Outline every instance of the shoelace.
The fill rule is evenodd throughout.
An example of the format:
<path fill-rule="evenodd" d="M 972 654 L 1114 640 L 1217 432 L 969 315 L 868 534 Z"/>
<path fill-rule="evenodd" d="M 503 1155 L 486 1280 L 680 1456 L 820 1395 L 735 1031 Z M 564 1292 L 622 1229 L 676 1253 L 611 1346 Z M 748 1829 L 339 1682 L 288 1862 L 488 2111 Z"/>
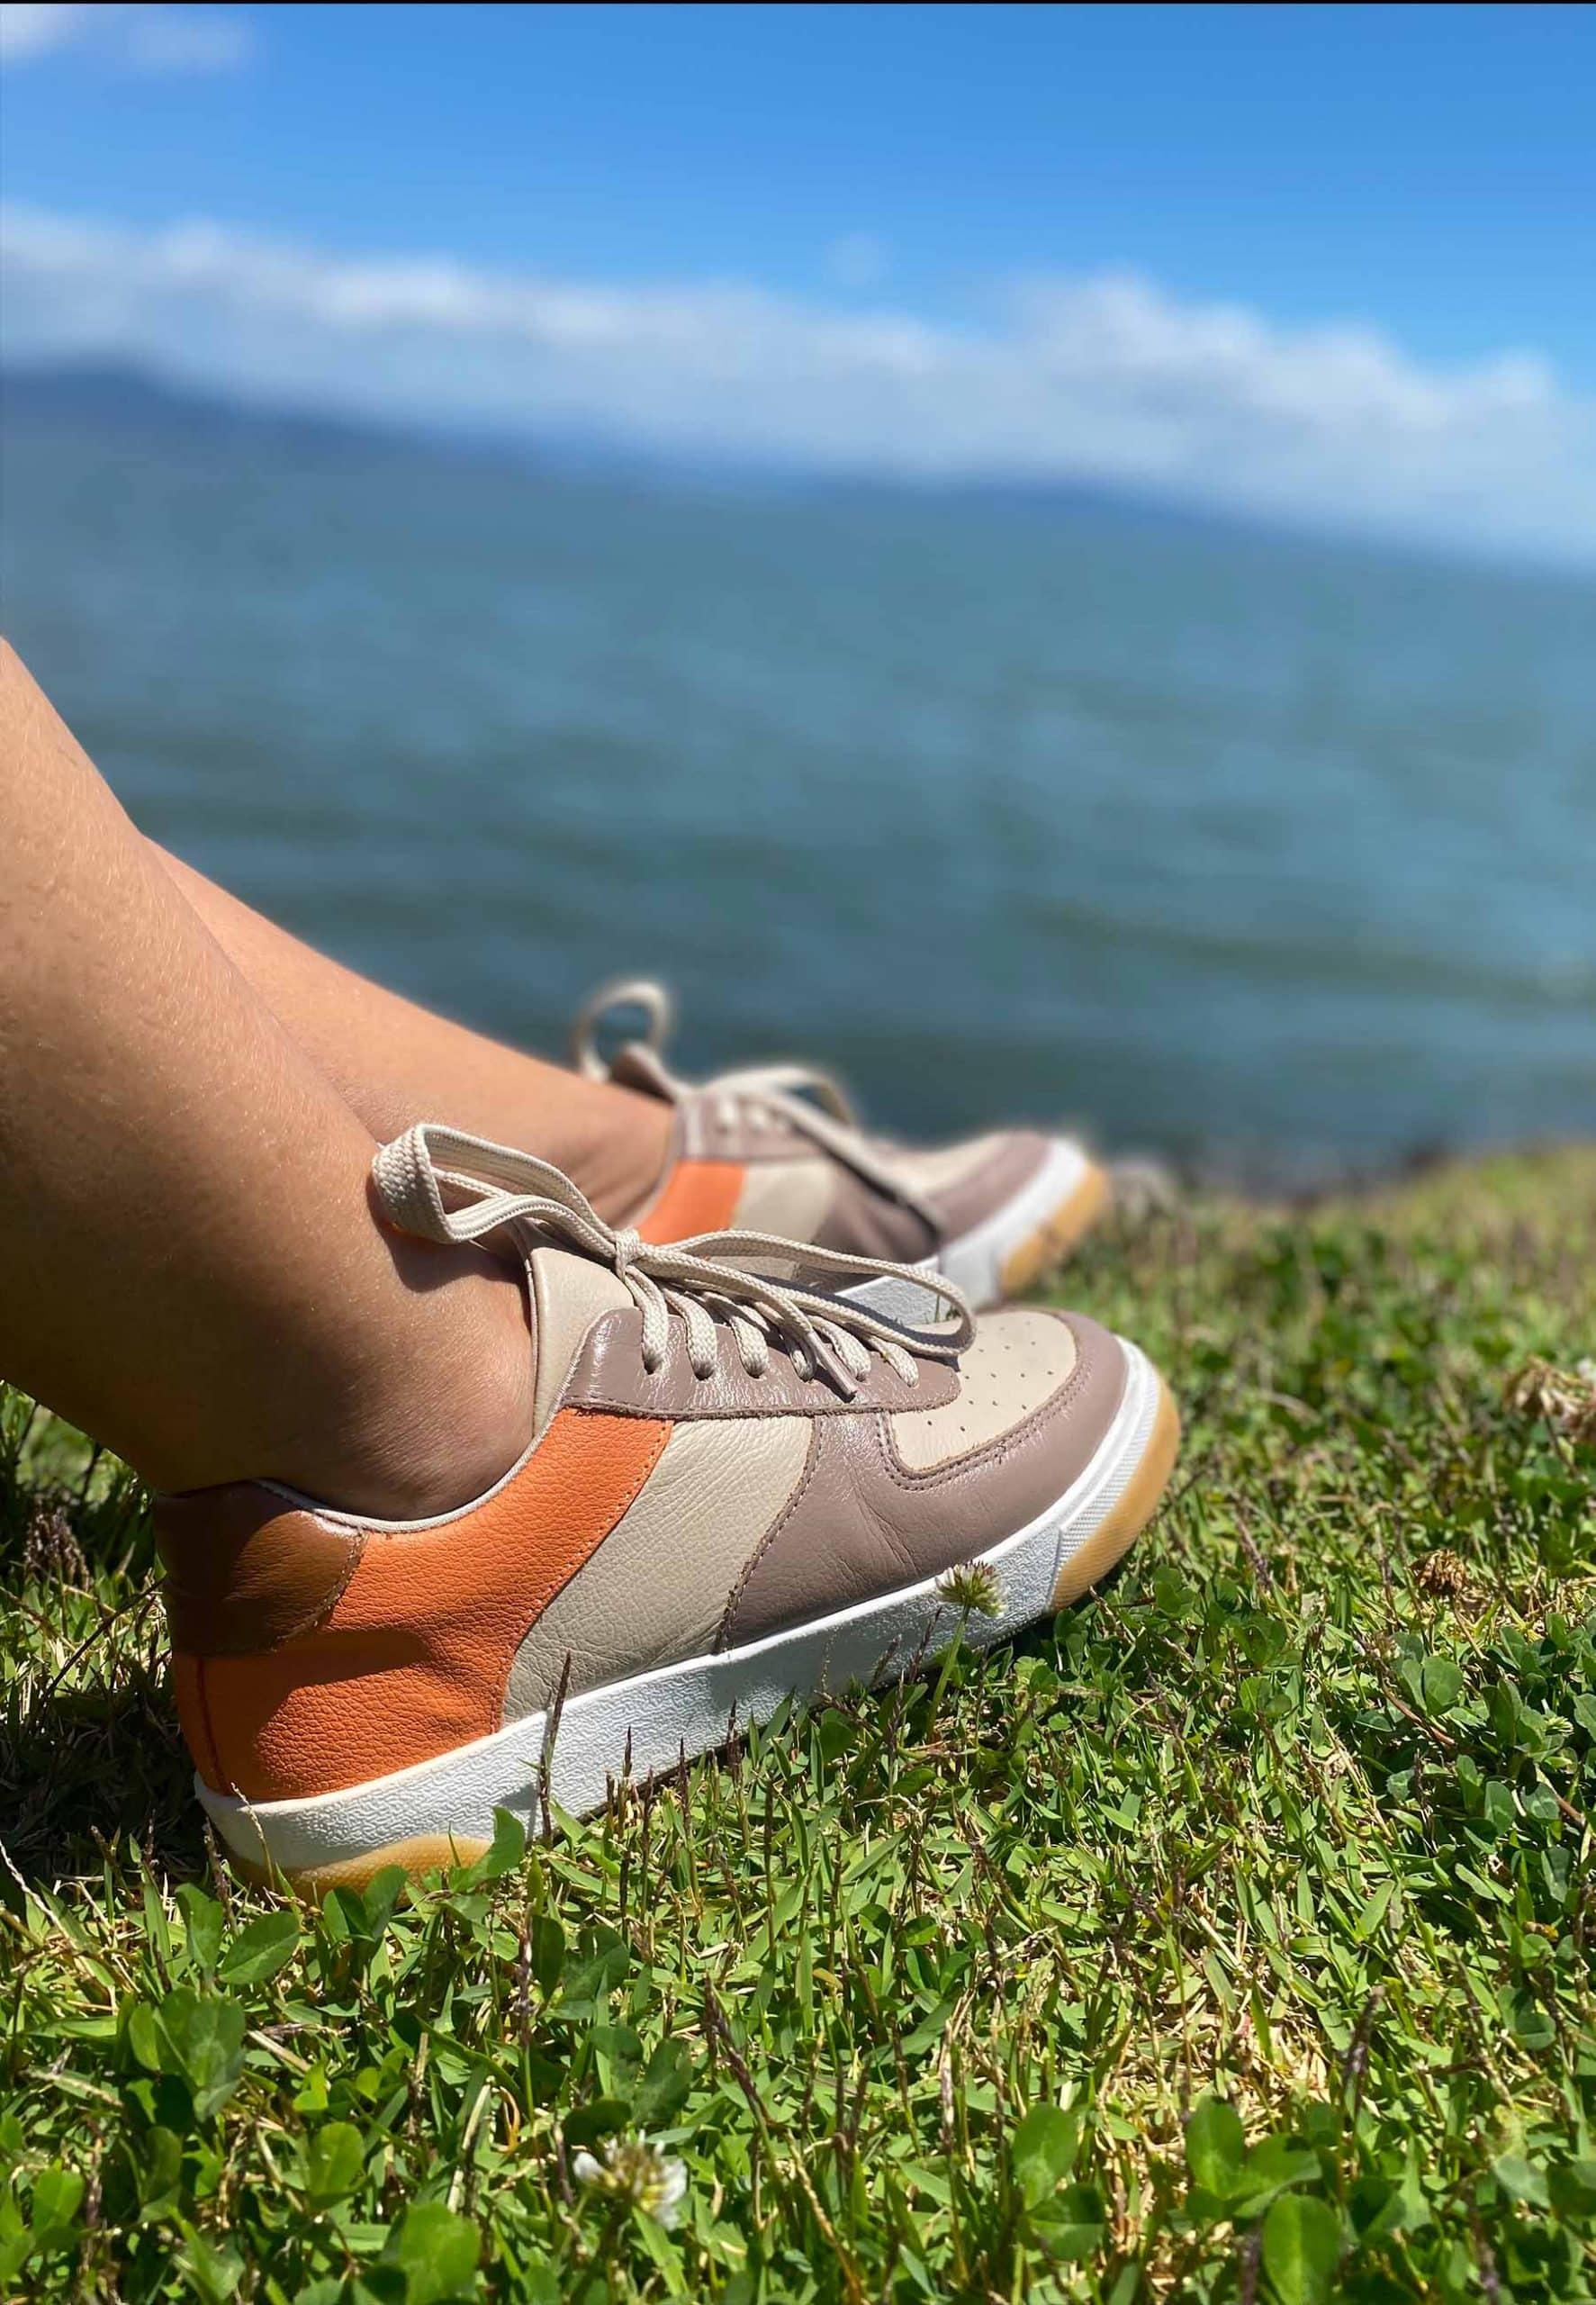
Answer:
<path fill-rule="evenodd" d="M 643 1009 L 648 1020 L 644 1037 L 625 1044 L 634 1067 L 645 1072 L 662 1096 L 677 1104 L 696 1100 L 708 1103 L 726 1123 L 740 1118 L 784 1125 L 814 1143 L 886 1197 L 912 1210 L 935 1234 L 937 1222 L 929 1207 L 862 1134 L 852 1105 L 837 1080 L 818 1069 L 789 1064 L 731 1070 L 699 1086 L 681 1080 L 668 1070 L 662 1054 L 676 1020 L 674 1001 L 668 989 L 654 980 L 618 980 L 601 986 L 585 1001 L 572 1027 L 571 1052 L 573 1066 L 588 1079 L 608 1080 L 612 1071 L 597 1045 L 597 1029 L 609 1011 L 625 1007 Z"/>
<path fill-rule="evenodd" d="M 701 1381 L 713 1374 L 717 1360 L 717 1324 L 729 1327 L 749 1375 L 765 1374 L 772 1336 L 784 1342 L 800 1377 L 823 1369 L 847 1398 L 868 1374 L 872 1350 L 909 1386 L 918 1383 L 917 1359 L 952 1361 L 974 1339 L 974 1320 L 963 1295 L 943 1278 L 912 1268 L 747 1232 L 722 1232 L 669 1244 L 645 1243 L 635 1231 L 611 1228 L 564 1172 L 529 1154 L 434 1124 L 419 1124 L 378 1151 L 371 1171 L 386 1215 L 398 1229 L 435 1241 L 464 1243 L 509 1227 L 526 1246 L 546 1240 L 588 1256 L 616 1272 L 642 1313 L 642 1359 L 651 1374 L 663 1367 L 669 1350 L 671 1315 L 682 1318 L 690 1367 Z M 808 1276 L 834 1275 L 840 1286 L 884 1278 L 906 1281 L 949 1307 L 950 1324 L 928 1329 L 905 1327 L 861 1305 L 751 1270 L 747 1260 L 793 1261 Z"/>

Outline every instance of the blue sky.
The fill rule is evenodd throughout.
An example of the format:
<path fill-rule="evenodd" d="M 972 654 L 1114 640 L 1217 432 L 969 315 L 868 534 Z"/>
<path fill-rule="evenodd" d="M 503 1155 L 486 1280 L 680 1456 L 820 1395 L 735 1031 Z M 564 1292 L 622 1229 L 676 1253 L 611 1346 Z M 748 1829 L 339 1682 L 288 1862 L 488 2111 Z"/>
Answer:
<path fill-rule="evenodd" d="M 117 352 L 233 386 L 346 406 L 585 431 L 660 447 L 935 473 L 991 470 L 1123 480 L 1192 498 L 1564 554 L 1596 545 L 1596 9 L 1551 8 L 196 8 L 6 9 L 3 162 L 13 351 Z"/>

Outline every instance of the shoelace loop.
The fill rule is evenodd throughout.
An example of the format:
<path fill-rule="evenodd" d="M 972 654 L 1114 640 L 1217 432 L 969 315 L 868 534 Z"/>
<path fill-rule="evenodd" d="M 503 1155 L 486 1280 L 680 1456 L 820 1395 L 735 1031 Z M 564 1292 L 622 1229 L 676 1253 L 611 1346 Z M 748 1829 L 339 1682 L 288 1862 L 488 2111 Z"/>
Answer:
<path fill-rule="evenodd" d="M 652 979 L 616 980 L 599 988 L 578 1011 L 570 1037 L 573 1066 L 590 1080 L 609 1080 L 612 1069 L 600 1052 L 597 1034 L 604 1017 L 616 1008 L 638 1008 L 648 1017 L 644 1035 L 624 1044 L 634 1071 L 643 1071 L 660 1095 L 679 1105 L 699 1099 L 713 1107 L 724 1125 L 744 1116 L 757 1126 L 773 1122 L 808 1139 L 888 1198 L 910 1209 L 935 1234 L 936 1217 L 888 1161 L 877 1152 L 863 1134 L 846 1092 L 834 1077 L 816 1068 L 789 1064 L 740 1068 L 719 1074 L 699 1087 L 679 1079 L 666 1066 L 663 1053 L 674 1025 L 675 1007 L 669 989 Z"/>
<path fill-rule="evenodd" d="M 564 1173 L 535 1156 L 436 1124 L 421 1123 L 378 1150 L 371 1172 L 385 1214 L 399 1229 L 438 1242 L 467 1243 L 509 1228 L 526 1247 L 545 1241 L 583 1253 L 614 1271 L 641 1311 L 643 1366 L 653 1374 L 664 1365 L 672 1313 L 683 1322 L 690 1366 L 701 1381 L 713 1374 L 717 1360 L 717 1324 L 730 1329 L 750 1377 L 766 1374 L 771 1337 L 783 1342 L 800 1377 L 821 1371 L 849 1398 L 868 1374 L 872 1350 L 909 1386 L 918 1382 L 916 1359 L 952 1361 L 974 1339 L 974 1320 L 963 1294 L 943 1278 L 917 1269 L 749 1232 L 724 1231 L 671 1244 L 648 1243 L 634 1230 L 611 1228 Z M 857 1302 L 842 1300 L 807 1285 L 810 1278 L 834 1277 L 839 1288 L 881 1279 L 903 1280 L 924 1290 L 949 1310 L 949 1322 L 933 1328 L 907 1328 Z M 750 1261 L 790 1262 L 803 1270 L 805 1282 L 778 1280 L 751 1267 Z"/>
<path fill-rule="evenodd" d="M 612 979 L 596 988 L 576 1014 L 570 1033 L 570 1055 L 574 1069 L 591 1080 L 607 1081 L 611 1069 L 598 1046 L 598 1031 L 604 1018 L 615 1008 L 636 1008 L 645 1012 L 648 1021 L 639 1045 L 661 1053 L 674 1029 L 675 1002 L 668 988 L 654 979 Z"/>

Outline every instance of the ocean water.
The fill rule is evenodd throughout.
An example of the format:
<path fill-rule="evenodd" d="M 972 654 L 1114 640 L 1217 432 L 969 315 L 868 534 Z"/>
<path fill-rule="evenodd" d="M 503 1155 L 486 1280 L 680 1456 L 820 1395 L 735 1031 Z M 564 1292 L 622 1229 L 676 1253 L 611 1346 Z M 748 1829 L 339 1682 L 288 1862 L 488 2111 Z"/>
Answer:
<path fill-rule="evenodd" d="M 924 1134 L 1018 1116 L 1084 1120 L 1107 1145 L 1300 1179 L 1392 1162 L 1422 1147 L 1596 1131 L 1596 582 L 1446 566 L 1070 502 L 627 480 L 264 422 L 119 416 L 23 395 L 7 418 L 1 520 L 6 628 L 141 826 L 239 893 L 354 965 L 491 1031 L 553 1051 L 588 985 L 621 970 L 666 974 L 682 996 L 681 1063 L 691 1070 L 798 1051 L 843 1071 L 882 1124 Z"/>

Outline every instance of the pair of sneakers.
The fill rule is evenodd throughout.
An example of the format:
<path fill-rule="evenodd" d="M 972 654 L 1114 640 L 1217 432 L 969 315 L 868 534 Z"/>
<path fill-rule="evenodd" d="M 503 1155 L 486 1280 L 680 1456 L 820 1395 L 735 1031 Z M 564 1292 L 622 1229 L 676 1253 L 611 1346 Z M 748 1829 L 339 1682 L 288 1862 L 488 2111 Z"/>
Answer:
<path fill-rule="evenodd" d="M 663 1065 L 664 995 L 635 984 L 609 992 L 646 1007 L 652 1029 L 606 1064 L 580 1019 L 578 1062 L 675 1107 L 675 1152 L 660 1189 L 624 1230 L 605 1224 L 567 1177 L 528 1154 L 428 1124 L 378 1153 L 374 1182 L 393 1225 L 437 1241 L 489 1240 L 524 1261 L 534 1356 L 534 1428 L 525 1454 L 482 1497 L 434 1520 L 396 1524 L 333 1510 L 273 1483 L 243 1483 L 157 1499 L 177 1701 L 203 1804 L 234 1860 L 312 1890 L 472 1858 L 489 1843 L 500 1806 L 530 1817 L 546 1794 L 576 1814 L 600 1805 L 611 1782 L 669 1770 L 795 1695 L 876 1682 L 913 1668 L 954 1637 L 989 1643 L 1068 1604 L 1109 1569 L 1151 1514 L 1174 1467 L 1179 1424 L 1165 1384 L 1136 1347 L 1077 1314 L 996 1306 L 1063 1253 L 1105 1202 L 1105 1180 L 1076 1144 L 1019 1132 L 923 1154 L 865 1135 L 830 1082 L 790 1070 L 734 1074 L 692 1089 Z"/>

